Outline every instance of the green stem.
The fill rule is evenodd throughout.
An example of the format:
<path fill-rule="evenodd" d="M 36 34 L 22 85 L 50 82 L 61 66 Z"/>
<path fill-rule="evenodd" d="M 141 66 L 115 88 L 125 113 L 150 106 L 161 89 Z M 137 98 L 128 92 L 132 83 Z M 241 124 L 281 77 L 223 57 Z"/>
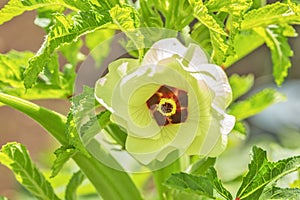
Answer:
<path fill-rule="evenodd" d="M 66 145 L 68 142 L 67 138 L 65 134 L 66 122 L 66 117 L 63 115 L 54 111 L 49 110 L 31 102 L 17 97 L 5 94 L 0 92 L 0 102 L 1 102 L 19 111 L 24 113 L 36 121 L 57 139 L 62 145 Z"/>
<path fill-rule="evenodd" d="M 171 164 L 163 168 L 153 172 L 154 181 L 156 186 L 157 191 L 160 200 L 171 200 L 172 198 L 171 190 L 164 185 L 165 181 L 172 175 L 170 174 L 178 172 L 181 170 L 180 163 L 180 159 L 177 160 Z"/>
<path fill-rule="evenodd" d="M 93 157 L 88 158 L 80 153 L 78 153 L 72 157 L 76 163 L 89 179 L 104 200 L 141 200 L 142 198 L 138 190 L 130 177 L 126 172 L 120 171 L 113 169 L 99 161 Z M 42 126 L 63 145 L 68 144 L 68 140 L 65 131 L 65 124 L 67 120 L 65 116 L 55 112 L 39 106 L 33 103 L 20 98 L 9 95 L 0 92 L 0 102 L 12 107 L 24 113 L 36 121 Z M 112 162 L 116 162 L 110 155 L 106 155 L 106 159 L 112 159 Z"/>

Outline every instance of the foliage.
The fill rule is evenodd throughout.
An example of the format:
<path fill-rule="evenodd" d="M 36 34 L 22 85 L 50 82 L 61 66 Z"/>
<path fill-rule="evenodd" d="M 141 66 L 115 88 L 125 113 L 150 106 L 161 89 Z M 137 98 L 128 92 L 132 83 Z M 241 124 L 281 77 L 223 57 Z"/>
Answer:
<path fill-rule="evenodd" d="M 108 141 L 118 145 L 119 150 L 125 149 L 127 134 L 125 129 L 111 121 L 111 111 L 105 110 L 95 101 L 93 88 L 85 87 L 81 95 L 73 95 L 79 64 L 88 57 L 85 49 L 89 50 L 98 67 L 115 51 L 109 46 L 114 43 L 113 36 L 122 31 L 127 37 L 121 44 L 129 55 L 142 59 L 149 48 L 146 43 L 150 36 L 154 38 L 159 37 L 161 33 L 141 30 L 151 27 L 171 29 L 177 32 L 182 43 L 187 45 L 193 40 L 205 50 L 211 62 L 226 69 L 264 44 L 269 48 L 273 65 L 273 78 L 279 87 L 288 75 L 288 71 L 292 64 L 290 59 L 293 55 L 288 38 L 298 36 L 294 28 L 300 23 L 300 5 L 295 1 L 289 0 L 268 4 L 263 0 L 147 0 L 89 0 L 85 1 L 69 0 L 10 0 L 0 11 L 0 25 L 9 21 L 27 11 L 37 11 L 36 24 L 45 30 L 46 36 L 43 44 L 36 53 L 26 51 L 20 52 L 13 50 L 0 55 L 0 102 L 24 113 L 37 122 L 62 145 L 54 153 L 56 157 L 52 165 L 50 178 L 61 176 L 61 172 L 66 169 L 66 163 L 71 159 L 75 160 L 76 173 L 68 172 L 71 179 L 65 182 L 66 188 L 64 193 L 65 199 L 76 199 L 80 188 L 86 179 L 103 199 L 121 199 L 140 200 L 145 193 L 145 188 L 152 188 L 152 179 L 143 179 L 144 184 L 139 183 L 140 189 L 136 185 L 135 175 L 111 168 L 98 160 L 96 156 L 103 158 L 122 169 L 113 156 L 92 138 L 99 133 L 107 136 Z M 183 197 L 187 199 L 231 199 L 235 196 L 236 200 L 265 199 L 297 199 L 300 194 L 299 185 L 294 182 L 295 188 L 284 188 L 276 183 L 287 175 L 300 169 L 299 156 L 291 157 L 272 162 L 267 159 L 267 152 L 258 147 L 253 147 L 251 161 L 242 179 L 224 182 L 214 166 L 218 162 L 218 158 L 202 158 L 196 157 L 182 158 L 173 165 L 153 173 L 157 190 L 155 197 L 164 198 Z M 229 106 L 228 113 L 235 116 L 237 121 L 231 134 L 240 133 L 246 136 L 248 131 L 246 119 L 257 114 L 273 104 L 287 100 L 285 96 L 274 89 L 265 89 L 253 95 L 248 94 L 255 81 L 254 76 L 233 74 L 228 78 L 233 92 L 233 103 Z M 15 142 L 2 145 L 0 153 L 0 163 L 8 167 L 15 175 L 17 180 L 32 194 L 39 199 L 59 199 L 58 189 L 51 186 L 50 181 L 32 161 L 25 146 Z M 68 117 L 26 100 L 55 98 L 60 99 L 68 99 L 73 96 Z M 236 195 L 225 186 L 239 181 L 240 186 Z M 98 155 L 90 154 L 90 148 L 96 148 Z M 7 199 L 1 195 L 0 199 Z"/>

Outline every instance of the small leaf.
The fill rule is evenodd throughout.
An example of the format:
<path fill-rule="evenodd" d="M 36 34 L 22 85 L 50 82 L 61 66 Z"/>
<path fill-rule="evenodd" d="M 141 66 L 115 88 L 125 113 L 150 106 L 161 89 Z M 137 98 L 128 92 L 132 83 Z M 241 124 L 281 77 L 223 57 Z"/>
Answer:
<path fill-rule="evenodd" d="M 76 200 L 76 193 L 77 189 L 81 184 L 84 180 L 85 179 L 85 175 L 81 172 L 83 171 L 79 171 L 75 173 L 74 173 L 68 184 L 66 188 L 65 196 L 65 200 Z"/>
<path fill-rule="evenodd" d="M 62 45 L 71 43 L 77 40 L 80 36 L 92 31 L 99 29 L 104 25 L 111 21 L 107 11 L 98 12 L 92 11 L 86 12 L 81 12 L 73 16 L 72 19 L 62 14 L 55 14 L 56 24 L 52 27 L 49 33 L 46 38 L 44 43 L 36 55 L 29 61 L 29 65 L 24 73 L 24 84 L 27 89 L 32 87 L 36 80 L 38 76 L 48 62 L 49 62 L 54 51 Z"/>
<path fill-rule="evenodd" d="M 227 55 L 229 50 L 229 46 L 230 45 L 226 44 L 225 38 L 227 34 L 224 30 L 224 25 L 215 18 L 213 14 L 209 13 L 207 8 L 203 3 L 202 1 L 197 1 L 196 3 L 192 5 L 194 8 L 194 12 L 193 10 L 194 15 L 199 21 L 200 22 L 209 29 L 211 43 L 213 48 L 212 56 L 211 56 L 215 63 L 220 65 L 224 62 L 226 58 L 225 55 Z"/>
<path fill-rule="evenodd" d="M 175 189 L 187 192 L 195 193 L 199 195 L 203 195 L 207 197 L 213 198 L 213 188 L 209 181 L 206 177 L 199 177 L 181 172 L 182 173 L 177 174 L 173 174 L 168 180 L 167 178 L 166 185 L 170 188 Z"/>
<path fill-rule="evenodd" d="M 79 39 L 75 42 L 71 43 L 68 45 L 61 46 L 59 49 L 67 60 L 70 63 L 74 66 L 76 66 L 78 62 L 82 61 L 86 58 L 85 57 L 80 51 L 83 45 L 83 43 L 81 39 Z"/>
<path fill-rule="evenodd" d="M 243 179 L 242 184 L 239 189 L 236 195 L 238 199 L 243 200 L 248 200 L 259 199 L 264 189 L 268 184 L 276 182 L 277 180 L 290 173 L 299 169 L 300 167 L 300 156 L 292 157 L 274 162 L 269 162 L 266 155 L 266 151 L 254 146 L 252 152 L 253 150 L 253 157 L 251 162 L 248 166 L 249 170 L 245 177 Z"/>
<path fill-rule="evenodd" d="M 59 6 L 63 6 L 73 10 L 77 10 L 75 7 L 69 6 L 62 0 L 21 0 L 23 1 L 17 0 L 9 0 L 7 4 L 0 11 L 0 25 L 12 19 L 12 18 L 22 14 L 23 12 L 33 10 L 44 7 Z"/>
<path fill-rule="evenodd" d="M 266 200 L 264 199 L 273 200 L 299 200 L 300 194 L 300 189 L 298 188 L 287 188 L 269 187 L 271 188 L 266 188 L 263 192 L 263 193 L 260 198 L 260 200 Z"/>
<path fill-rule="evenodd" d="M 9 143 L 3 146 L 0 152 L 0 162 L 4 165 L 11 169 L 14 173 L 18 181 L 29 191 L 37 198 L 43 200 L 59 200 L 50 184 L 42 174 L 36 167 L 32 162 L 30 158 L 26 148 L 22 145 L 14 142 L 15 143 Z"/>
<path fill-rule="evenodd" d="M 211 167 L 208 170 L 204 176 L 196 176 L 189 174 L 184 173 L 182 172 L 177 174 L 173 174 L 166 182 L 166 184 L 168 187 L 182 191 L 195 193 L 201 195 L 211 198 L 216 198 L 215 193 L 216 192 L 224 198 L 221 199 L 231 200 L 232 198 L 231 194 L 224 188 L 221 182 L 218 178 L 215 169 Z"/>
<path fill-rule="evenodd" d="M 71 94 L 72 90 L 66 86 L 70 83 L 70 80 L 67 80 L 65 74 L 59 73 L 58 68 L 58 64 L 57 57 L 53 57 L 47 65 L 45 69 L 41 75 L 37 83 L 32 89 L 26 92 L 23 83 L 23 74 L 30 58 L 34 56 L 34 54 L 30 52 L 23 52 L 11 51 L 6 54 L 0 56 L 0 64 L 2 68 L 0 72 L 0 91 L 8 94 L 24 98 L 25 99 L 34 99 L 57 98 L 65 98 Z"/>
<path fill-rule="evenodd" d="M 236 122 L 234 127 L 232 131 L 235 131 L 243 136 L 246 136 L 248 132 L 248 129 L 246 124 L 244 123 L 246 122 L 241 121 L 237 121 L 239 122 Z"/>
<path fill-rule="evenodd" d="M 289 58 L 293 56 L 293 52 L 290 47 L 288 43 L 288 39 L 283 35 L 284 31 L 284 29 L 280 27 L 276 26 L 270 26 L 266 28 L 256 28 L 255 30 L 265 41 L 268 47 L 270 48 L 272 57 L 273 67 L 273 75 L 277 84 L 277 85 L 281 85 L 283 83 L 284 79 L 288 74 L 288 70 L 291 66 L 291 62 Z"/>
<path fill-rule="evenodd" d="M 269 106 L 273 104 L 281 102 L 286 100 L 286 98 L 284 95 L 273 89 L 265 89 L 260 92 L 257 93 L 249 98 L 245 100 L 234 103 L 229 107 L 228 113 L 235 116 L 237 120 L 237 121 L 242 120 L 249 117 L 254 115 L 260 112 Z"/>
<path fill-rule="evenodd" d="M 149 27 L 163 27 L 163 22 L 159 14 L 159 12 L 155 3 L 157 3 L 153 0 L 140 0 L 140 4 L 141 10 L 140 9 L 141 17 L 141 22 L 144 26 Z"/>
<path fill-rule="evenodd" d="M 164 26 L 165 28 L 174 30 L 178 31 L 182 31 L 183 28 L 187 26 L 192 22 L 193 18 L 194 17 L 190 14 L 193 12 L 192 5 L 191 7 L 188 0 L 152 0 L 150 4 L 147 3 L 150 1 L 145 1 L 148 5 L 149 9 L 154 8 L 156 8 L 158 16 L 163 15 L 164 22 Z M 152 13 L 153 18 L 154 18 L 153 14 L 156 14 L 154 13 L 156 12 Z M 153 27 L 151 24 L 149 27 Z M 147 20 L 147 18 L 144 19 Z"/>
<path fill-rule="evenodd" d="M 136 51 L 137 49 L 140 60 L 142 58 L 144 51 L 144 37 L 141 31 L 140 31 L 136 29 L 140 27 L 140 19 L 139 15 L 136 10 L 133 7 L 129 6 L 125 6 L 121 7 L 118 5 L 114 6 L 109 12 L 113 22 L 121 31 L 125 33 L 130 40 L 126 46 L 128 52 L 135 51 Z"/>
<path fill-rule="evenodd" d="M 10 200 L 6 197 L 0 196 L 0 200 Z"/>
<path fill-rule="evenodd" d="M 260 35 L 258 34 L 253 30 L 243 30 L 245 31 L 240 31 L 235 37 L 232 43 L 234 50 L 235 53 L 231 55 L 227 58 L 225 64 L 224 62 L 224 67 L 226 68 L 231 66 L 231 65 L 249 54 L 253 51 L 260 46 L 264 44 L 264 41 Z"/>
<path fill-rule="evenodd" d="M 75 147 L 69 146 L 63 146 L 54 151 L 55 156 L 56 154 L 56 159 L 55 159 L 53 164 L 51 168 L 51 178 L 55 177 L 60 171 L 66 162 L 76 154 L 78 152 L 73 148 Z"/>
<path fill-rule="evenodd" d="M 69 140 L 69 145 L 73 146 L 78 150 L 85 155 L 89 157 L 90 155 L 85 146 L 84 142 L 87 141 L 100 131 L 98 123 L 96 123 L 96 131 L 92 131 L 92 133 L 87 133 L 88 129 L 89 129 L 94 125 L 97 120 L 96 115 L 94 110 L 96 102 L 94 96 L 94 88 L 84 87 L 83 93 L 76 96 L 72 98 L 70 111 L 68 115 L 68 118 L 66 126 L 67 128 L 67 133 Z M 84 137 L 88 137 L 86 135 L 89 137 L 85 140 Z"/>
<path fill-rule="evenodd" d="M 210 167 L 213 167 L 216 161 L 216 158 L 212 158 L 208 157 L 209 158 L 205 158 L 201 159 L 192 165 L 190 172 L 191 174 L 196 175 L 204 175 Z"/>
<path fill-rule="evenodd" d="M 243 95 L 250 90 L 254 83 L 254 76 L 251 74 L 243 76 L 239 76 L 238 74 L 233 74 L 229 79 L 230 87 L 231 85 L 233 95 L 232 99 L 233 99 L 232 101 L 236 100 L 238 98 Z"/>
<path fill-rule="evenodd" d="M 229 0 L 225 1 L 221 0 L 210 0 L 205 3 L 206 6 L 211 13 L 216 12 L 225 12 L 229 14 L 228 21 L 227 19 L 226 28 L 229 30 L 230 34 L 231 40 L 233 40 L 236 34 L 237 34 L 241 27 L 241 23 L 244 18 L 243 16 L 246 11 L 250 8 L 252 4 L 252 0 Z"/>
<path fill-rule="evenodd" d="M 119 126 L 116 124 L 111 122 L 104 128 L 111 137 L 124 149 L 125 149 L 125 145 L 127 136 L 127 132 Z"/>
<path fill-rule="evenodd" d="M 68 119 L 66 125 L 67 129 L 67 133 L 69 141 L 69 145 L 74 147 L 75 149 L 79 151 L 83 154 L 88 157 L 90 157 L 90 155 L 88 151 L 87 151 L 83 142 L 81 139 L 81 137 L 78 132 L 77 129 L 78 126 L 74 120 L 74 115 L 71 113 L 70 112 L 67 118 Z"/>
<path fill-rule="evenodd" d="M 269 25 L 276 24 L 283 24 L 288 23 L 299 24 L 300 22 L 299 14 L 300 14 L 297 10 L 293 9 L 293 5 L 284 3 L 277 2 L 275 3 L 266 5 L 266 6 L 256 9 L 254 9 L 245 14 L 244 19 L 242 22 L 241 29 L 244 30 L 248 29 L 252 29 L 256 27 L 265 27 Z"/>

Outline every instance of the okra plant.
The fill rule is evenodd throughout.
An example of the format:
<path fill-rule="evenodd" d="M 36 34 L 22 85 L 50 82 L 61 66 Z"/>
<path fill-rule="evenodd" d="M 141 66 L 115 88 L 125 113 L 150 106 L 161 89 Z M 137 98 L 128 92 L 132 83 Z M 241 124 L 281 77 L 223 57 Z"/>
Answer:
<path fill-rule="evenodd" d="M 174 199 L 208 199 L 231 200 L 300 199 L 300 180 L 296 174 L 300 166 L 300 156 L 296 154 L 275 160 L 268 158 L 266 150 L 253 143 L 251 160 L 247 169 L 238 171 L 230 180 L 224 175 L 231 174 L 241 160 L 230 160 L 223 154 L 238 146 L 250 146 L 245 141 L 249 131 L 246 119 L 257 114 L 269 106 L 286 100 L 285 95 L 272 88 L 267 88 L 252 94 L 248 93 L 255 82 L 254 75 L 229 75 L 228 70 L 232 65 L 264 44 L 269 48 L 273 66 L 273 81 L 280 87 L 288 75 L 293 53 L 287 38 L 297 36 L 295 28 L 300 22 L 300 6 L 297 1 L 289 0 L 271 3 L 261 0 L 90 0 L 83 1 L 70 0 L 10 0 L 0 11 L 0 25 L 27 11 L 36 11 L 35 24 L 43 29 L 46 35 L 43 44 L 37 52 L 12 50 L 0 56 L 0 106 L 9 106 L 27 115 L 37 122 L 55 138 L 60 146 L 55 152 L 50 176 L 33 162 L 25 146 L 16 142 L 4 144 L 0 152 L 0 162 L 12 171 L 16 178 L 33 197 L 44 200 L 102 199 L 107 200 Z M 66 116 L 33 103 L 29 100 L 49 98 L 69 99 L 71 103 L 69 114 Z M 56 177 L 69 175 L 69 179 L 62 178 L 64 191 L 55 183 Z M 288 181 L 285 176 L 294 174 L 294 181 Z M 288 151 L 283 147 L 277 148 L 283 151 Z"/>

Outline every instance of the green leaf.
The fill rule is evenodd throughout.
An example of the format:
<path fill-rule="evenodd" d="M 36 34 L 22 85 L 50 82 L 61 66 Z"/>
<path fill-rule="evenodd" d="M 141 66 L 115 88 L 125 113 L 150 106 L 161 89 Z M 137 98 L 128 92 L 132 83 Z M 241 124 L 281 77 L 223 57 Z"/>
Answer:
<path fill-rule="evenodd" d="M 201 159 L 193 164 L 191 168 L 190 173 L 194 175 L 204 175 L 210 167 L 213 167 L 216 161 L 216 158 L 207 157 L 209 158 L 205 158 Z"/>
<path fill-rule="evenodd" d="M 268 189 L 267 187 L 265 191 L 264 189 L 262 196 L 261 194 L 260 200 L 268 199 L 269 200 L 298 200 L 300 196 L 300 189 L 298 188 L 283 188 L 273 187 L 269 187 Z"/>
<path fill-rule="evenodd" d="M 237 74 L 233 74 L 229 79 L 230 87 L 231 85 L 233 95 L 232 100 L 233 101 L 240 97 L 246 93 L 250 90 L 254 83 L 254 76 L 251 74 L 246 75 L 242 76 L 240 76 Z"/>
<path fill-rule="evenodd" d="M 163 27 L 163 22 L 159 14 L 159 10 L 156 8 L 155 3 L 157 3 L 153 0 L 140 0 L 140 7 L 141 23 L 146 27 Z"/>
<path fill-rule="evenodd" d="M 281 102 L 286 100 L 286 98 L 284 95 L 273 89 L 268 88 L 259 92 L 245 100 L 234 103 L 229 107 L 228 113 L 235 116 L 237 121 L 239 121 L 254 115 L 260 112 L 269 106 L 273 104 Z"/>
<path fill-rule="evenodd" d="M 44 7 L 61 6 L 68 8 L 72 10 L 78 10 L 78 8 L 74 7 L 75 6 L 71 3 L 75 1 L 68 0 L 64 1 L 65 0 L 21 0 L 23 1 L 17 0 L 9 0 L 8 4 L 5 5 L 0 11 L 0 25 L 12 19 L 12 18 L 22 14 L 23 12 L 33 10 Z M 77 1 L 75 2 L 79 2 L 81 1 Z M 70 3 L 72 4 L 67 4 Z"/>
<path fill-rule="evenodd" d="M 64 56 L 71 65 L 72 63 L 72 66 L 76 66 L 78 63 L 79 62 L 84 60 L 85 59 L 85 55 L 80 52 L 81 49 L 83 45 L 83 43 L 81 39 L 79 39 L 75 42 L 71 43 L 67 45 L 61 46 L 59 49 Z"/>
<path fill-rule="evenodd" d="M 288 43 L 288 39 L 283 35 L 284 31 L 284 29 L 280 27 L 276 26 L 269 26 L 266 28 L 256 28 L 255 30 L 265 41 L 267 45 L 271 51 L 273 66 L 273 75 L 277 84 L 277 85 L 281 85 L 288 74 L 288 70 L 291 66 L 291 62 L 289 58 L 293 56 L 293 52 L 290 47 Z"/>
<path fill-rule="evenodd" d="M 69 77 L 66 76 L 66 74 L 63 74 L 58 71 L 58 64 L 57 57 L 53 57 L 53 59 L 49 62 L 47 66 L 41 75 L 36 85 L 31 89 L 33 90 L 26 91 L 23 82 L 23 74 L 30 58 L 34 56 L 34 54 L 30 52 L 24 52 L 10 51 L 9 53 L 2 55 L 0 53 L 0 64 L 2 68 L 0 72 L 0 91 L 9 94 L 27 99 L 34 99 L 57 98 L 65 98 L 69 96 L 72 92 L 71 88 L 67 87 L 70 82 Z"/>
<path fill-rule="evenodd" d="M 25 72 L 24 84 L 26 88 L 31 88 L 35 82 L 39 74 L 50 60 L 53 53 L 56 49 L 63 45 L 71 43 L 76 41 L 80 36 L 92 31 L 99 29 L 104 25 L 112 21 L 109 16 L 107 11 L 97 12 L 92 10 L 88 12 L 81 12 L 75 15 L 71 18 L 64 15 L 60 14 L 55 15 L 56 23 L 51 29 L 38 53 L 29 61 L 29 65 Z"/>
<path fill-rule="evenodd" d="M 115 6 L 115 5 L 120 4 L 120 1 L 118 0 L 89 0 L 93 2 L 91 3 L 96 3 L 95 1 L 99 2 L 98 3 L 97 5 L 101 7 L 101 8 L 105 10 L 109 10 Z"/>
<path fill-rule="evenodd" d="M 222 35 L 227 36 L 227 34 L 224 30 L 223 24 L 222 24 L 216 20 L 216 19 L 213 15 L 209 14 L 208 9 L 203 3 L 202 1 L 197 1 L 194 5 L 194 15 L 201 23 L 207 27 L 212 31 L 216 33 L 218 33 Z"/>
<path fill-rule="evenodd" d="M 266 6 L 256 9 L 254 9 L 246 13 L 242 22 L 241 28 L 242 30 L 251 29 L 258 27 L 265 27 L 269 25 L 276 24 L 283 24 L 287 23 L 292 24 L 298 24 L 300 23 L 299 10 L 295 10 L 297 9 L 292 4 L 288 4 L 277 2 L 275 3 L 266 5 Z"/>
<path fill-rule="evenodd" d="M 260 36 L 253 30 L 243 30 L 245 31 L 240 31 L 235 37 L 232 43 L 234 50 L 235 53 L 231 55 L 227 58 L 225 64 L 224 62 L 224 67 L 226 68 L 231 66 L 231 65 L 247 55 L 253 51 L 260 46 L 263 45 L 264 41 L 261 36 Z"/>
<path fill-rule="evenodd" d="M 77 150 L 79 151 L 83 154 L 88 157 L 90 157 L 90 155 L 88 151 L 87 151 L 83 142 L 81 139 L 81 137 L 79 134 L 78 128 L 79 128 L 75 121 L 74 116 L 71 111 L 68 116 L 67 119 L 66 128 L 67 126 L 67 133 L 69 141 L 69 145 L 73 147 Z"/>
<path fill-rule="evenodd" d="M 152 0 L 153 4 L 150 3 L 148 7 L 150 8 L 148 10 L 154 7 L 159 13 L 158 13 L 158 17 L 160 12 L 163 16 L 164 20 L 164 27 L 168 29 L 177 30 L 175 31 L 180 31 L 185 27 L 191 23 L 194 17 L 190 14 L 194 11 L 190 5 L 188 0 Z M 146 3 L 148 4 L 148 0 Z M 151 14 L 153 15 L 155 12 Z M 149 26 L 152 27 L 154 26 Z"/>
<path fill-rule="evenodd" d="M 244 13 L 250 8 L 252 4 L 252 0 L 229 0 L 225 1 L 221 0 L 210 0 L 205 3 L 205 7 L 206 6 L 210 13 L 217 12 L 225 12 L 229 14 L 229 16 L 227 20 L 226 27 L 229 30 L 230 34 L 230 39 L 234 39 L 235 35 L 237 34 L 241 27 L 241 21 L 242 23 Z"/>
<path fill-rule="evenodd" d="M 254 146 L 252 152 L 253 150 L 253 157 L 251 162 L 248 166 L 249 170 L 243 179 L 242 183 L 236 195 L 238 199 L 242 200 L 246 200 L 259 199 L 265 187 L 271 183 L 275 183 L 279 179 L 286 175 L 299 169 L 300 167 L 300 156 L 292 157 L 274 162 L 267 161 L 266 151 Z"/>
<path fill-rule="evenodd" d="M 127 136 L 127 132 L 119 126 L 116 124 L 111 122 L 106 125 L 108 126 L 105 126 L 104 130 L 124 149 L 125 149 L 125 145 Z"/>
<path fill-rule="evenodd" d="M 126 46 L 128 52 L 135 51 L 136 51 L 137 49 L 140 60 L 143 56 L 144 52 L 144 37 L 141 32 L 136 29 L 140 27 L 140 17 L 136 9 L 130 6 L 125 6 L 121 7 L 118 5 L 114 6 L 109 12 L 114 24 L 118 25 L 117 26 L 121 31 L 125 33 L 130 40 Z"/>
<path fill-rule="evenodd" d="M 257 9 L 266 5 L 267 1 L 265 0 L 253 0 L 253 5 L 252 3 L 251 9 Z"/>
<path fill-rule="evenodd" d="M 11 169 L 14 173 L 18 181 L 29 191 L 37 198 L 43 200 L 59 200 L 50 184 L 42 174 L 36 167 L 32 162 L 26 149 L 23 145 L 13 142 L 14 143 L 9 143 L 3 146 L 0 152 L 0 162 L 4 165 Z"/>
<path fill-rule="evenodd" d="M 86 150 L 85 144 L 89 141 L 97 134 L 102 130 L 104 130 L 119 144 L 124 148 L 127 134 L 122 128 L 115 124 L 110 121 L 110 117 L 111 113 L 108 111 L 103 111 L 98 114 L 95 113 L 95 107 L 97 103 L 94 98 L 94 88 L 84 87 L 83 93 L 72 98 L 72 106 L 68 118 L 67 126 L 68 130 L 69 140 L 69 145 L 73 146 L 86 155 L 89 156 L 89 154 Z"/>
<path fill-rule="evenodd" d="M 55 177 L 60 171 L 63 167 L 66 162 L 74 156 L 77 152 L 74 148 L 73 146 L 63 146 L 54 151 L 55 156 L 56 154 L 56 159 L 55 159 L 51 168 L 51 178 Z"/>
<path fill-rule="evenodd" d="M 76 193 L 77 189 L 81 184 L 84 180 L 85 179 L 85 175 L 81 172 L 83 171 L 79 171 L 75 173 L 74 173 L 66 188 L 65 196 L 65 200 L 76 200 Z"/>
<path fill-rule="evenodd" d="M 225 38 L 228 34 L 224 31 L 224 27 L 223 23 L 219 22 L 216 17 L 215 18 L 213 14 L 210 14 L 207 8 L 203 3 L 202 1 L 197 1 L 196 3 L 192 4 L 192 5 L 194 9 L 193 13 L 196 18 L 205 26 L 209 29 L 210 36 L 211 42 L 213 49 L 212 55 L 211 56 L 215 63 L 219 65 L 223 64 L 226 58 L 225 57 L 228 53 L 229 49 L 229 45 L 226 43 Z"/>
<path fill-rule="evenodd" d="M 238 132 L 237 133 L 242 135 L 240 136 L 244 136 L 243 137 L 247 135 L 248 131 L 247 124 L 246 126 L 245 122 L 241 121 L 237 121 L 239 122 L 236 122 L 234 127 L 232 131 L 234 132 Z"/>
<path fill-rule="evenodd" d="M 93 157 L 88 158 L 82 154 L 78 153 L 72 157 L 79 167 L 89 179 L 101 196 L 105 199 L 113 199 L 136 200 L 142 200 L 141 195 L 132 180 L 126 172 L 117 170 L 114 169 L 101 162 Z M 12 96 L 0 93 L 0 102 L 4 103 L 26 114 L 35 120 L 57 139 L 62 145 L 68 145 L 68 140 L 67 135 L 63 133 L 65 133 L 65 125 L 67 120 L 65 116 L 59 114 L 48 110 L 35 104 L 25 100 Z M 105 157 L 107 162 L 116 162 L 109 153 L 101 151 L 98 151 L 98 154 Z"/>
<path fill-rule="evenodd" d="M 0 200 L 8 200 L 8 198 L 6 197 L 0 196 Z"/>
<path fill-rule="evenodd" d="M 176 189 L 182 191 L 195 193 L 211 198 L 216 198 L 215 193 L 216 192 L 224 198 L 221 199 L 231 200 L 232 198 L 231 194 L 224 188 L 221 182 L 218 178 L 215 169 L 211 167 L 211 169 L 210 167 L 205 175 L 206 176 L 196 176 L 189 174 L 184 173 L 182 172 L 177 174 L 173 174 L 166 182 L 166 184 L 168 187 Z"/>

